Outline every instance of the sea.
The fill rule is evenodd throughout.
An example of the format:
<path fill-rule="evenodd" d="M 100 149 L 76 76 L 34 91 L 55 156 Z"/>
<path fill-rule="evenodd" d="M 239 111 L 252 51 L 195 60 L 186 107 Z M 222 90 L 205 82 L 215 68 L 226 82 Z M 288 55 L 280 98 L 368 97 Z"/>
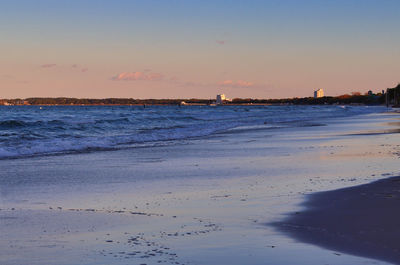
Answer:
<path fill-rule="evenodd" d="M 398 176 L 398 165 L 400 150 L 398 143 L 398 114 L 383 106 L 315 105 L 223 106 L 0 106 L 0 265 L 34 265 L 161 264 L 205 264 L 254 265 L 298 264 L 317 265 L 321 264 L 344 265 L 389 264 L 302 242 L 276 230 L 270 223 L 284 220 L 290 213 L 302 213 L 307 195 L 323 191 L 359 185 L 390 176 Z"/>
<path fill-rule="evenodd" d="M 179 144 L 183 141 L 216 135 L 220 133 L 244 129 L 248 130 L 257 129 L 273 129 L 289 127 L 322 126 L 332 119 L 386 111 L 386 107 L 378 106 L 352 106 L 330 105 L 306 106 L 283 105 L 278 106 L 134 106 L 0 106 L 0 159 L 12 159 L 35 156 L 66 154 L 135 148 L 139 147 L 143 148 L 161 145 Z"/>

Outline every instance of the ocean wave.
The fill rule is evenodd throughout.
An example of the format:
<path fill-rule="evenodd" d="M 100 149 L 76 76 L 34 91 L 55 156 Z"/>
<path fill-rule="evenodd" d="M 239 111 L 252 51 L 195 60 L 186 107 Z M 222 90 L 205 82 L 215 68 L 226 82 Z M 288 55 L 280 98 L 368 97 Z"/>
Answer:
<path fill-rule="evenodd" d="M 262 130 L 281 129 L 287 127 L 322 126 L 326 124 L 326 121 L 332 118 L 382 111 L 378 108 L 327 106 L 267 106 L 214 108 L 210 107 L 190 107 L 181 109 L 174 107 L 149 107 L 145 110 L 137 108 L 124 107 L 116 108 L 103 106 L 90 108 L 80 107 L 52 107 L 40 113 L 33 108 L 7 108 L 0 122 L 0 159 L 17 158 L 31 156 L 71 153 L 90 152 L 102 150 L 112 150 L 142 146 L 151 146 L 162 143 L 176 143 L 183 140 L 223 133 L 238 133 L 253 130 Z"/>
<path fill-rule="evenodd" d="M 142 146 L 146 143 L 151 145 L 157 142 L 175 141 L 189 139 L 206 136 L 225 129 L 223 128 L 206 128 L 202 130 L 199 128 L 190 128 L 185 130 L 181 130 L 180 126 L 175 128 L 161 128 L 154 130 L 144 131 L 130 135 L 124 135 L 96 137 L 75 137 L 67 136 L 50 139 L 36 139 L 32 138 L 28 139 L 23 139 L 18 143 L 16 142 L 12 145 L 4 146 L 0 147 L 0 159 L 11 158 L 16 158 L 28 156 L 68 153 L 78 153 L 102 150 L 114 150 Z"/>
<path fill-rule="evenodd" d="M 18 127 L 22 127 L 26 126 L 27 123 L 23 121 L 15 120 L 6 120 L 4 121 L 0 121 L 0 128 L 5 129 L 13 128 Z"/>
<path fill-rule="evenodd" d="M 60 120 L 40 121 L 35 121 L 17 120 L 3 120 L 5 121 L 0 121 L 0 129 L 6 130 L 20 127 L 30 127 L 47 126 L 45 125 L 52 126 L 56 125 L 60 126 L 65 125 L 65 122 L 64 122 Z"/>

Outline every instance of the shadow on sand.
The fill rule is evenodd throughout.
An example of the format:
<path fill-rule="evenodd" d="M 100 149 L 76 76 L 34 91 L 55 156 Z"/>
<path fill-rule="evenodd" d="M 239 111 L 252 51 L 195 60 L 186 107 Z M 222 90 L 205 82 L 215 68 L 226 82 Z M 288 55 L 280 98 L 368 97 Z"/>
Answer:
<path fill-rule="evenodd" d="M 400 176 L 390 178 L 359 186 L 324 192 L 317 193 L 309 195 L 303 204 L 305 210 L 301 212 L 290 213 L 287 218 L 280 222 L 271 224 L 280 231 L 302 242 L 313 244 L 328 249 L 349 254 L 400 264 Z"/>

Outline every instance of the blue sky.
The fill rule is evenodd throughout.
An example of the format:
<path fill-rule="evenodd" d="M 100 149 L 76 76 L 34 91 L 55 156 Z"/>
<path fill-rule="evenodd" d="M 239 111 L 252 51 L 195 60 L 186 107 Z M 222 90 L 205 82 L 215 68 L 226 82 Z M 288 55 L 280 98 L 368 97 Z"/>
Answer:
<path fill-rule="evenodd" d="M 215 93 L 224 92 L 232 97 L 256 97 L 260 98 L 302 96 L 310 96 L 315 88 L 324 88 L 330 96 L 355 91 L 379 90 L 396 84 L 398 79 L 400 53 L 399 20 L 400 1 L 381 0 L 347 1 L 128 1 L 39 1 L 15 1 L 0 1 L 0 34 L 1 38 L 0 85 L 5 97 L 54 96 L 99 97 L 117 96 L 126 97 L 213 97 Z"/>

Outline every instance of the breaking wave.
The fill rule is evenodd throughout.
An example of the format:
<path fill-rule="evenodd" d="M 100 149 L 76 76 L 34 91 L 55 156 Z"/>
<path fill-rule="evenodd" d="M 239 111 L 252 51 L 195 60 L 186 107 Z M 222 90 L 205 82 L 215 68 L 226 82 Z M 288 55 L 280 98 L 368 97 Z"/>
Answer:
<path fill-rule="evenodd" d="M 328 120 L 333 118 L 384 111 L 383 107 L 370 107 L 354 106 L 343 108 L 339 106 L 226 106 L 222 107 L 200 106 L 186 106 L 181 108 L 174 106 L 152 106 L 144 108 L 136 106 L 54 106 L 48 107 L 26 106 L 22 107 L 14 106 L 0 106 L 0 159 L 10 158 L 103 150 L 112 150 L 139 146 L 144 147 L 174 142 L 212 135 L 218 133 L 230 133 L 264 129 L 276 129 L 288 127 L 321 126 Z"/>

